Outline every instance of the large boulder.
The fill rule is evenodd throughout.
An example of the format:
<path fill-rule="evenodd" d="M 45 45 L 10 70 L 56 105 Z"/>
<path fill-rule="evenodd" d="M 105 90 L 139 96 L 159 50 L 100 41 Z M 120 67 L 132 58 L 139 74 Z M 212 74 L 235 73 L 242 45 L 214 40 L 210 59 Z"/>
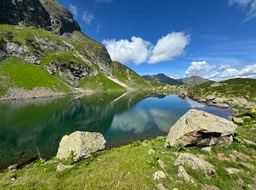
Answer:
<path fill-rule="evenodd" d="M 170 131 L 166 140 L 165 146 L 167 147 L 169 146 L 173 147 L 182 146 L 191 146 L 195 145 L 204 147 L 205 146 L 228 146 L 232 142 L 233 138 L 232 136 L 237 126 L 237 125 L 232 122 L 228 120 L 200 110 L 191 109 L 178 120 L 170 129 Z"/>
<path fill-rule="evenodd" d="M 57 154 L 57 158 L 61 160 L 67 160 L 71 156 L 73 157 L 73 161 L 77 161 L 88 157 L 93 153 L 99 150 L 101 150 L 105 149 L 105 144 L 106 142 L 102 134 L 94 132 L 86 132 L 76 131 L 69 135 L 67 135 L 63 136 L 60 142 Z"/>

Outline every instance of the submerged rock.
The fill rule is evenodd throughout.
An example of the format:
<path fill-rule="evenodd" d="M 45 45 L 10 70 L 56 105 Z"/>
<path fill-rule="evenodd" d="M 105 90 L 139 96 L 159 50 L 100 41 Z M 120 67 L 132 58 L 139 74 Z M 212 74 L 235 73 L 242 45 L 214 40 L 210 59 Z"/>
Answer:
<path fill-rule="evenodd" d="M 77 131 L 73 133 L 72 134 L 63 136 L 59 145 L 57 156 L 60 160 L 66 160 L 72 156 L 73 161 L 77 161 L 88 157 L 93 153 L 99 150 L 101 150 L 105 149 L 105 144 L 106 142 L 102 134 L 98 133 L 94 133 Z"/>
<path fill-rule="evenodd" d="M 193 146 L 193 145 L 205 147 L 216 146 L 226 146 L 230 145 L 233 139 L 232 135 L 236 129 L 237 125 L 232 122 L 228 120 L 200 110 L 191 109 L 176 122 L 170 129 L 170 131 L 166 140 L 165 147 L 169 146 L 173 147 L 178 146 Z"/>

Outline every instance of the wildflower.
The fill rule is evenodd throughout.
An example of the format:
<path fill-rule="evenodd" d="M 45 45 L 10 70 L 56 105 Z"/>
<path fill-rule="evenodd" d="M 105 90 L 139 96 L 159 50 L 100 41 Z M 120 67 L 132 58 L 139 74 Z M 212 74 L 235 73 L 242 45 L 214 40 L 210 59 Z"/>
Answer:
<path fill-rule="evenodd" d="M 254 107 L 251 112 L 251 113 L 256 114 L 256 109 Z"/>

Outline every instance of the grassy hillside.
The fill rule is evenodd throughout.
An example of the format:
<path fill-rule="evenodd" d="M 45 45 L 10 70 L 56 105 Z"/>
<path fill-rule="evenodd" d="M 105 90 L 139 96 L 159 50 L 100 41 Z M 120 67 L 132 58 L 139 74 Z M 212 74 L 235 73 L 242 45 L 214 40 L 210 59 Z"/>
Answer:
<path fill-rule="evenodd" d="M 255 79 L 235 78 L 237 79 L 230 79 L 219 83 L 211 82 L 207 82 L 196 86 L 191 88 L 188 90 L 190 95 L 192 96 L 203 97 L 207 97 L 205 96 L 210 95 L 214 94 L 217 97 L 240 97 L 245 99 L 249 101 L 256 101 L 255 91 L 256 83 L 256 79 Z"/>
<path fill-rule="evenodd" d="M 29 63 L 25 61 L 19 60 L 15 58 L 9 57 L 11 58 L 5 59 L 6 60 L 0 62 L 0 95 L 2 95 L 6 94 L 9 88 L 24 88 L 27 90 L 31 90 L 34 88 L 39 87 L 51 89 L 52 91 L 59 92 L 69 93 L 72 92 L 71 88 L 58 78 L 48 74 L 47 72 L 40 67 Z"/>
<path fill-rule="evenodd" d="M 84 89 L 94 91 L 125 91 L 125 89 L 121 86 L 115 83 L 102 74 L 98 74 L 96 77 L 88 78 L 84 80 L 83 79 L 80 83 L 81 88 Z"/>
<path fill-rule="evenodd" d="M 130 69 L 124 65 L 118 62 L 112 62 L 113 68 L 113 76 L 120 81 L 126 84 L 130 87 L 132 88 L 145 89 L 151 88 L 158 85 L 146 80 Z"/>

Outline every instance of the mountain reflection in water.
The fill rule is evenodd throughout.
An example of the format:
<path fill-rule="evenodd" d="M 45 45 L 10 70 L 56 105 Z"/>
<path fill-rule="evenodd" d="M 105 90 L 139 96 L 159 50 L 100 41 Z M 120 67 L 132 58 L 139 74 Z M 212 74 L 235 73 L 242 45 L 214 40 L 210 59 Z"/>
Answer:
<path fill-rule="evenodd" d="M 167 135 L 170 127 L 187 111 L 192 108 L 201 109 L 226 118 L 230 114 L 230 110 L 219 109 L 195 102 L 189 99 L 182 100 L 175 95 L 157 95 L 138 93 L 127 93 L 122 95 L 105 93 L 101 94 L 93 94 L 88 96 L 78 97 L 66 96 L 68 97 L 34 99 L 14 101 L 0 102 L 0 170 L 12 164 L 17 163 L 21 164 L 38 157 L 37 148 L 44 159 L 50 158 L 56 155 L 59 142 L 64 135 L 69 134 L 75 131 L 82 131 L 99 132 L 103 134 L 107 142 L 107 148 L 118 146 L 129 143 L 136 140 L 150 139 L 162 135 Z"/>

